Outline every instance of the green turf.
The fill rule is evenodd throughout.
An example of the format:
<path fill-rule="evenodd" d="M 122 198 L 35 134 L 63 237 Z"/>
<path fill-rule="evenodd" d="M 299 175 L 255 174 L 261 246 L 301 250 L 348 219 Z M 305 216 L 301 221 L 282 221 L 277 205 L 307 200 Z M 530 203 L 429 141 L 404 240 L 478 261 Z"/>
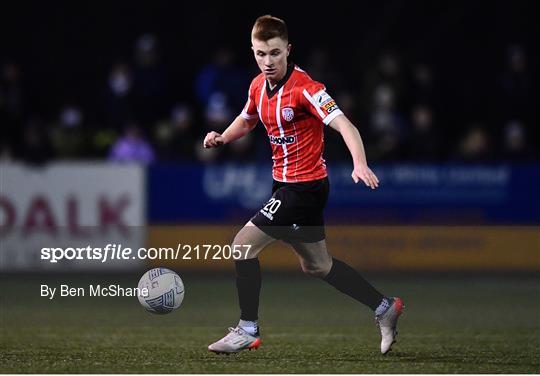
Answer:
<path fill-rule="evenodd" d="M 538 373 L 540 369 L 540 280 L 534 278 L 498 277 L 452 277 L 439 278 L 417 277 L 386 278 L 374 276 L 370 278 L 384 291 L 401 295 L 407 309 L 400 323 L 400 335 L 393 351 L 385 357 L 379 354 L 379 337 L 371 312 L 319 281 L 304 277 L 266 276 L 263 285 L 261 316 L 263 344 L 259 350 L 231 356 L 220 356 L 207 352 L 206 345 L 224 334 L 226 327 L 234 323 L 237 316 L 232 278 L 185 275 L 186 296 L 183 306 L 172 314 L 161 316 L 146 313 L 134 298 L 60 298 L 50 301 L 39 297 L 39 283 L 86 285 L 89 277 L 3 276 L 0 287 L 0 372 L 7 373 Z M 137 276 L 116 278 L 124 284 L 136 284 Z M 112 280 L 99 275 L 92 282 Z"/>

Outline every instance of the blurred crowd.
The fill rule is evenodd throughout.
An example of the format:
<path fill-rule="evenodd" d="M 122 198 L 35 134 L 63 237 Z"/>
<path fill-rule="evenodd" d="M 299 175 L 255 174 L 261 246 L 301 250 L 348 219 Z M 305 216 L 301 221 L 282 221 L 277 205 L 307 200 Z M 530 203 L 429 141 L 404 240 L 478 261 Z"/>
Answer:
<path fill-rule="evenodd" d="M 225 47 L 215 49 L 213 58 L 201 67 L 197 74 L 190 76 L 192 100 L 176 97 L 163 65 L 165 57 L 156 34 L 144 34 L 135 41 L 132 56 L 124 61 L 112 62 L 107 76 L 93 87 L 85 88 L 94 99 L 92 106 L 69 97 L 60 99 L 52 117 L 43 116 L 29 105 L 26 73 L 18 61 L 2 60 L 0 76 L 0 122 L 3 132 L 0 148 L 0 160 L 21 160 L 34 163 L 42 163 L 53 160 L 107 159 L 113 161 L 135 161 L 143 163 L 158 161 L 269 161 L 270 151 L 264 130 L 260 127 L 244 138 L 220 149 L 204 150 L 201 142 L 208 130 L 223 131 L 239 113 L 244 105 L 250 80 L 256 74 L 254 61 L 249 68 L 239 63 L 234 51 Z M 300 58 L 293 55 L 293 60 L 315 79 L 323 82 L 344 112 L 357 126 L 362 134 L 370 161 L 459 162 L 537 161 L 539 157 L 537 136 L 538 119 L 534 101 L 538 89 L 534 86 L 526 49 L 519 45 L 513 45 L 500 52 L 502 70 L 491 78 L 492 86 L 469 82 L 475 93 L 490 104 L 487 108 L 476 107 L 468 88 L 463 88 L 463 96 L 470 99 L 448 100 L 453 95 L 462 95 L 458 89 L 454 94 L 441 95 L 449 86 L 442 87 L 441 72 L 436 71 L 429 63 L 408 59 L 398 50 L 384 52 L 370 64 L 348 71 L 340 69 L 327 50 L 316 48 Z M 326 160 L 349 160 L 349 154 L 339 134 L 329 128 L 326 132 Z M 468 100 L 469 109 L 459 107 Z"/>

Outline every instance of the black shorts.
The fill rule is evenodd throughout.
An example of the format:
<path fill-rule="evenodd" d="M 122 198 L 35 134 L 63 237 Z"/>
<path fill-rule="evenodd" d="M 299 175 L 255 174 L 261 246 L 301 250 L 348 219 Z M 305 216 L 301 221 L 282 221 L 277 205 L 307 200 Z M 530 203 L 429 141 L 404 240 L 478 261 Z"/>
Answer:
<path fill-rule="evenodd" d="M 325 239 L 323 212 L 329 195 L 329 182 L 327 177 L 323 179 L 308 182 L 292 183 L 286 183 L 273 180 L 272 198 L 250 219 L 256 226 L 271 237 L 289 242 L 303 242 L 308 243 L 317 242 Z"/>

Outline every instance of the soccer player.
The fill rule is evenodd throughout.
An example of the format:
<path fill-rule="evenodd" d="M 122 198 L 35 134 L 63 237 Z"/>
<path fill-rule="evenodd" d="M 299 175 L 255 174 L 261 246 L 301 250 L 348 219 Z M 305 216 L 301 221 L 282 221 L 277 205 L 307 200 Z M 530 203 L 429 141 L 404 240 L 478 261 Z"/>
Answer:
<path fill-rule="evenodd" d="M 255 59 L 261 72 L 251 83 L 246 105 L 241 113 L 222 134 L 211 132 L 204 138 L 204 147 L 211 148 L 230 143 L 244 136 L 253 129 L 259 120 L 265 126 L 273 153 L 273 196 L 234 237 L 233 245 L 252 245 L 244 258 L 235 261 L 236 283 L 241 314 L 239 323 L 225 337 L 210 345 L 208 350 L 218 353 L 234 353 L 244 350 L 258 348 L 261 343 L 258 321 L 259 296 L 261 285 L 261 277 L 258 254 L 277 238 L 289 243 L 299 258 L 302 269 L 306 274 L 323 279 L 337 289 L 371 308 L 374 312 L 382 337 L 380 349 L 384 355 L 390 350 L 397 334 L 397 321 L 403 309 L 401 298 L 384 296 L 351 267 L 343 262 L 331 257 L 326 246 L 323 215 L 329 192 L 329 185 L 325 162 L 322 155 L 324 146 L 323 127 L 328 125 L 340 133 L 351 154 L 354 166 L 351 176 L 355 183 L 362 181 L 372 189 L 378 188 L 378 179 L 368 166 L 362 141 L 357 128 L 350 122 L 327 92 L 324 85 L 311 79 L 307 73 L 287 60 L 292 47 L 288 41 L 287 27 L 283 20 L 267 15 L 258 18 L 253 26 L 251 38 Z"/>

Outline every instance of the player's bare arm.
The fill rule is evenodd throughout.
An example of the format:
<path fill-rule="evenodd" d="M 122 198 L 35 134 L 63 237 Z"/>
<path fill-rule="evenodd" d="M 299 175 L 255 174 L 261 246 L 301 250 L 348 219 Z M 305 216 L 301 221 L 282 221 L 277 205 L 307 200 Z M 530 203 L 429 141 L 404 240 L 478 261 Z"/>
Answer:
<path fill-rule="evenodd" d="M 379 181 L 377 177 L 368 166 L 365 151 L 361 137 L 357 128 L 343 115 L 339 115 L 329 123 L 330 126 L 341 134 L 352 156 L 354 167 L 351 176 L 355 183 L 357 183 L 361 180 L 369 187 L 373 189 L 378 188 Z"/>
<path fill-rule="evenodd" d="M 207 133 L 205 138 L 203 144 L 205 148 L 211 148 L 220 146 L 223 144 L 227 144 L 238 139 L 243 137 L 253 129 L 257 123 L 258 119 L 245 119 L 239 115 L 229 126 L 222 134 L 214 131 Z"/>

